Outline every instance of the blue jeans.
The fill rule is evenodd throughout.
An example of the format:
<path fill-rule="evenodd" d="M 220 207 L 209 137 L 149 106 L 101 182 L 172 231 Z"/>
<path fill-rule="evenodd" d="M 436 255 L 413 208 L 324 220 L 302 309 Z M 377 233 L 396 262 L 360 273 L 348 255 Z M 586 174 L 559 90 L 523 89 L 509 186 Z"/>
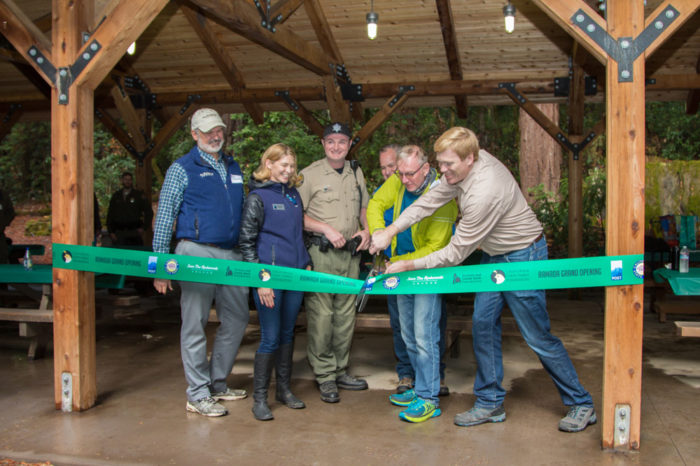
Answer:
<path fill-rule="evenodd" d="M 438 395 L 440 387 L 440 380 L 439 369 L 441 356 L 439 347 L 440 333 L 439 327 L 442 310 L 442 296 L 437 294 L 417 294 L 413 295 L 397 295 L 397 301 L 399 310 L 402 336 L 405 343 L 408 355 L 415 372 L 414 390 L 418 397 L 433 402 L 436 406 L 439 405 Z"/>
<path fill-rule="evenodd" d="M 261 303 L 258 294 L 257 289 L 251 289 L 258 314 L 261 330 L 261 341 L 256 353 L 273 353 L 282 345 L 293 342 L 294 328 L 301 305 L 303 299 L 304 293 L 300 291 L 279 290 L 275 289 L 274 308 L 267 307 Z"/>
<path fill-rule="evenodd" d="M 397 299 L 397 295 L 387 295 L 387 304 L 393 339 L 394 352 L 397 359 L 396 371 L 399 379 L 406 377 L 411 379 L 415 379 L 415 373 L 406 349 L 406 345 L 401 334 L 401 327 Z M 446 305 L 444 299 L 441 299 L 440 336 L 439 344 L 440 356 L 440 379 L 445 379 L 445 364 L 443 360 L 446 344 L 445 335 L 447 316 Z"/>
<path fill-rule="evenodd" d="M 524 291 L 490 292 L 476 293 L 473 320 L 473 344 L 477 367 L 474 391 L 476 398 L 475 406 L 492 409 L 502 405 L 506 391 L 502 388 L 503 370 L 501 339 L 501 314 L 505 302 L 510 309 L 525 341 L 537 355 L 543 366 L 554 382 L 565 405 L 594 405 L 591 396 L 579 382 L 576 371 L 562 342 L 550 333 L 550 322 L 546 307 L 546 299 L 544 289 Z M 535 243 L 521 250 L 501 255 L 491 256 L 484 252 L 481 263 L 486 264 L 544 260 L 548 259 L 547 241 L 543 238 Z"/>

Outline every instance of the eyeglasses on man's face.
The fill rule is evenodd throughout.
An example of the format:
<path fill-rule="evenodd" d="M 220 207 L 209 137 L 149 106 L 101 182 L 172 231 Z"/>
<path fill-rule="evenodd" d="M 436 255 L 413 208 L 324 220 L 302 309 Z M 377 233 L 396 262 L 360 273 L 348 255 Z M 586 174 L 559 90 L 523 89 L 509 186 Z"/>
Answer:
<path fill-rule="evenodd" d="M 416 175 L 427 162 L 423 162 L 417 169 L 411 172 L 402 172 L 398 170 L 395 173 L 401 178 L 408 177 L 406 178 L 411 178 Z"/>

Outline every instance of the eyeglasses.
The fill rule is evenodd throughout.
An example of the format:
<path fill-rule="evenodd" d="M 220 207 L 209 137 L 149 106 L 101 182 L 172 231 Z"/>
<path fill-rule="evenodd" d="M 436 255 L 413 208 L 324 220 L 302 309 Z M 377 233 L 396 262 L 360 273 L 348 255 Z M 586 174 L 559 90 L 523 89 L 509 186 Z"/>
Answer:
<path fill-rule="evenodd" d="M 423 162 L 417 169 L 411 172 L 401 172 L 397 170 L 395 173 L 401 178 L 406 177 L 410 178 L 416 175 L 427 162 Z"/>

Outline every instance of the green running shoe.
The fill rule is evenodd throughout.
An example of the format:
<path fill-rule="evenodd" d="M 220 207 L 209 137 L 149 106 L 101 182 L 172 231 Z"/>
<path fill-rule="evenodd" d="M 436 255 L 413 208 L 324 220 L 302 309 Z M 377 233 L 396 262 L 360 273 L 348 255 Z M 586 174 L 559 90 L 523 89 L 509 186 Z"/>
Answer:
<path fill-rule="evenodd" d="M 399 413 L 399 417 L 403 420 L 410 422 L 417 423 L 423 422 L 433 417 L 441 416 L 441 410 L 437 407 L 432 402 L 424 400 L 420 398 L 416 398 L 413 403 L 410 404 L 407 409 Z"/>
<path fill-rule="evenodd" d="M 392 394 L 389 398 L 391 403 L 397 406 L 406 407 L 408 406 L 417 398 L 413 389 L 409 389 L 399 394 Z"/>

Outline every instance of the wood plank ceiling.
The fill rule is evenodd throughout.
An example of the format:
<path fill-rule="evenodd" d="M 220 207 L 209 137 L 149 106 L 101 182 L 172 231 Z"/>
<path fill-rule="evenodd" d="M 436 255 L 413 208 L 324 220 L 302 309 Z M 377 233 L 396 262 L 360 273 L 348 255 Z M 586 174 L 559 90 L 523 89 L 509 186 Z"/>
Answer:
<path fill-rule="evenodd" d="M 517 9 L 515 33 L 507 34 L 504 29 L 502 8 L 506 2 L 485 0 L 375 0 L 374 11 L 380 16 L 377 40 L 367 39 L 365 17 L 370 7 L 367 0 L 273 0 L 270 11 L 282 15 L 274 33 L 259 30 L 260 14 L 253 0 L 195 0 L 171 2 L 136 42 L 136 54 L 121 61 L 127 75 L 135 72 L 161 105 L 171 112 L 185 102 L 187 95 L 200 94 L 202 103 L 215 104 L 221 111 L 258 113 L 262 111 L 290 109 L 275 91 L 288 91 L 291 98 L 310 110 L 326 108 L 331 68 L 319 69 L 333 54 L 324 50 L 335 47 L 353 84 L 363 84 L 363 108 L 381 107 L 397 92 L 399 85 L 414 85 L 405 106 L 437 106 L 513 104 L 497 87 L 499 82 L 516 82 L 532 101 L 566 102 L 566 97 L 554 96 L 554 78 L 568 77 L 573 39 L 529 0 L 512 0 Z M 698 67 L 700 58 L 700 12 L 696 14 L 647 61 L 647 77 L 657 81 L 646 89 L 648 100 L 689 100 L 689 89 L 699 89 Z M 10 104 L 22 104 L 26 117 L 48 117 L 47 89 L 32 83 L 31 72 L 6 40 L 0 46 L 0 112 L 8 113 Z M 50 0 L 24 0 L 15 4 L 50 37 Z M 585 72 L 598 77 L 599 91 L 604 87 L 604 69 L 593 57 L 587 57 Z M 95 91 L 101 109 L 113 107 L 109 90 L 113 85 L 111 79 Z M 326 20 L 330 37 L 319 40 L 309 12 Z M 215 15 L 230 9 L 238 26 L 231 27 Z M 99 0 L 95 9 L 98 20 L 114 2 Z M 195 29 L 199 6 L 208 10 L 199 32 Z M 661 0 L 648 0 L 645 13 L 649 14 L 660 4 Z M 301 59 L 289 59 L 289 48 L 301 55 Z M 443 39 L 441 17 L 449 34 Z M 591 100 L 602 100 L 601 91 Z M 447 5 L 452 15 L 443 13 Z M 599 2 L 588 0 L 593 7 Z"/>

